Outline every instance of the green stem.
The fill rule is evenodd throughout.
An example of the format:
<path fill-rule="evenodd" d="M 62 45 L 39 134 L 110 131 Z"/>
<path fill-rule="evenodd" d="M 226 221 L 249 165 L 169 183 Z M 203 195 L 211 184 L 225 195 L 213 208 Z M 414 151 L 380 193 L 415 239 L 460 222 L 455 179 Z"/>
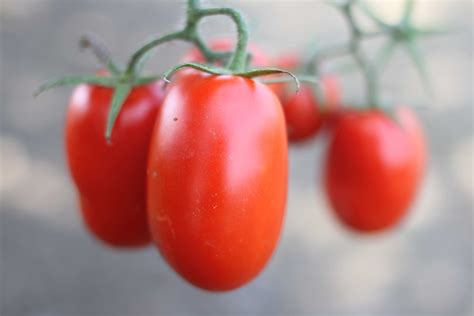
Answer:
<path fill-rule="evenodd" d="M 229 62 L 228 68 L 232 71 L 238 72 L 246 70 L 245 69 L 247 58 L 247 53 L 246 51 L 248 43 L 248 30 L 243 18 L 241 14 L 237 11 L 233 9 L 229 8 L 218 8 L 214 9 L 206 9 L 200 11 L 200 17 L 218 15 L 223 15 L 227 16 L 233 20 L 237 28 L 238 36 L 237 43 L 233 54 Z"/>
<path fill-rule="evenodd" d="M 197 47 L 199 49 L 206 60 L 211 63 L 222 60 L 227 59 L 231 56 L 231 53 L 227 52 L 212 51 L 212 50 L 208 48 L 202 39 L 196 34 L 193 36 L 191 36 L 192 41 Z"/>
<path fill-rule="evenodd" d="M 190 14 L 192 14 L 199 9 L 199 0 L 188 0 L 187 4 L 188 6 L 188 18 Z"/>
<path fill-rule="evenodd" d="M 207 16 L 220 15 L 224 15 L 229 17 L 233 20 L 237 27 L 238 35 L 238 39 L 236 47 L 229 61 L 229 69 L 236 72 L 244 71 L 246 65 L 247 55 L 246 51 L 248 40 L 248 33 L 247 28 L 240 13 L 230 8 L 223 8 L 201 9 L 199 6 L 199 0 L 188 0 L 187 15 L 187 19 L 186 24 L 183 30 L 171 33 L 155 39 L 149 42 L 133 54 L 127 66 L 126 72 L 126 76 L 131 76 L 135 75 L 137 67 L 151 49 L 163 43 L 174 40 L 181 40 L 190 42 L 196 45 L 207 61 L 213 62 L 217 60 L 221 60 L 229 57 L 229 52 L 215 52 L 208 48 L 197 32 L 197 26 L 200 20 Z"/>
<path fill-rule="evenodd" d="M 361 30 L 357 24 L 355 18 L 353 14 L 352 6 L 348 5 L 343 8 L 342 12 L 346 17 L 351 31 L 350 52 L 363 74 L 365 79 L 366 85 L 366 93 L 367 101 L 370 107 L 378 108 L 378 96 L 377 75 L 373 66 L 369 62 L 366 58 L 361 50 L 360 46 L 361 40 L 365 33 L 361 31 Z"/>
<path fill-rule="evenodd" d="M 173 32 L 153 40 L 149 42 L 133 54 L 127 66 L 126 75 L 131 76 L 134 74 L 134 70 L 137 64 L 148 52 L 148 51 L 161 44 L 169 41 L 176 40 L 187 40 L 187 35 L 186 31 L 179 31 L 177 32 Z"/>
<path fill-rule="evenodd" d="M 120 71 L 119 67 L 112 61 L 111 55 L 109 51 L 105 45 L 99 38 L 92 34 L 85 34 L 81 36 L 79 43 L 80 47 L 84 49 L 91 49 L 93 53 L 100 63 L 106 67 L 110 73 L 114 75 L 119 75 Z"/>

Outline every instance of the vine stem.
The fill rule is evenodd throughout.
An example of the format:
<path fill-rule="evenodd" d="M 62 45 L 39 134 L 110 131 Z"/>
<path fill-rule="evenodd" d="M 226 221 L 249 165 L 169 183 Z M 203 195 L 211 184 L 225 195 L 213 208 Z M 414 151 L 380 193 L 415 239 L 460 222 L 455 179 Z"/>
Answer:
<path fill-rule="evenodd" d="M 132 75 L 136 66 L 149 50 L 159 45 L 172 40 L 186 40 L 188 36 L 186 30 L 181 30 L 183 31 L 173 32 L 153 40 L 149 42 L 134 53 L 131 58 L 127 65 L 126 74 Z"/>
<path fill-rule="evenodd" d="M 354 2 L 349 2 L 339 7 L 340 11 L 346 18 L 346 20 L 350 29 L 350 39 L 347 43 L 326 48 L 322 50 L 317 50 L 309 60 L 309 62 L 306 67 L 306 70 L 311 73 L 317 73 L 318 67 L 320 62 L 325 59 L 343 57 L 341 56 L 351 55 L 363 75 L 366 85 L 366 96 L 368 104 L 372 107 L 378 107 L 379 98 L 378 94 L 377 77 L 377 73 L 375 68 L 364 55 L 361 48 L 361 44 L 363 40 L 374 38 L 381 36 L 386 35 L 387 31 L 386 29 L 374 31 L 363 31 L 358 25 L 353 13 L 353 6 Z"/>
<path fill-rule="evenodd" d="M 201 9 L 199 5 L 199 0 L 188 0 L 187 5 L 187 18 L 185 26 L 182 30 L 168 34 L 152 40 L 143 46 L 133 54 L 127 66 L 126 75 L 133 76 L 138 64 L 142 61 L 150 50 L 161 44 L 174 40 L 181 40 L 190 42 L 195 44 L 207 60 L 212 61 L 226 57 L 229 54 L 214 52 L 209 49 L 201 38 L 198 33 L 197 26 L 201 19 L 208 16 L 221 15 L 228 16 L 236 24 L 238 36 L 237 43 L 233 53 L 229 61 L 228 68 L 234 72 L 240 72 L 245 69 L 247 58 L 248 30 L 243 18 L 239 12 L 230 8 L 221 8 Z"/>
<path fill-rule="evenodd" d="M 91 49 L 93 53 L 100 63 L 106 67 L 112 74 L 117 75 L 120 73 L 119 67 L 114 63 L 112 59 L 109 51 L 100 39 L 93 34 L 90 33 L 82 35 L 79 42 L 80 48 L 85 49 Z"/>
<path fill-rule="evenodd" d="M 247 60 L 247 55 L 246 51 L 248 43 L 248 37 L 249 39 L 248 30 L 246 24 L 243 19 L 242 15 L 237 11 L 233 9 L 227 8 L 219 8 L 215 9 L 207 9 L 200 12 L 201 17 L 207 16 L 218 15 L 223 15 L 227 16 L 233 20 L 236 25 L 238 37 L 236 47 L 232 56 L 229 62 L 228 68 L 233 71 L 238 72 L 243 71 L 245 68 Z"/>
<path fill-rule="evenodd" d="M 351 31 L 350 52 L 358 65 L 363 74 L 365 78 L 366 84 L 366 88 L 367 100 L 370 107 L 378 107 L 377 75 L 372 65 L 368 61 L 363 54 L 360 47 L 362 36 L 362 32 L 358 26 L 356 22 L 353 14 L 352 5 L 348 5 L 344 7 L 343 12 L 346 16 Z"/>

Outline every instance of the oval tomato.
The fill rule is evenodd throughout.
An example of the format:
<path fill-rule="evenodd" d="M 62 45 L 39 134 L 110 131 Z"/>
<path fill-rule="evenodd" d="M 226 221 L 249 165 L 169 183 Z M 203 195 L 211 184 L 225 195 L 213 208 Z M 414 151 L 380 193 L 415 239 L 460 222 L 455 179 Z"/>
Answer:
<path fill-rule="evenodd" d="M 325 189 L 331 205 L 340 220 L 352 229 L 365 232 L 381 230 L 395 225 L 402 219 L 414 197 L 422 177 L 425 165 L 425 143 L 421 127 L 412 111 L 405 107 L 399 107 L 396 112 L 397 123 L 380 111 L 373 110 L 361 112 L 348 112 L 341 114 L 337 121 L 327 157 L 325 173 Z"/>
<path fill-rule="evenodd" d="M 326 75 L 321 80 L 320 94 L 324 101 L 319 100 L 314 86 L 307 84 L 303 84 L 299 92 L 296 94 L 293 87 L 286 84 L 272 84 L 272 89 L 278 96 L 283 106 L 285 115 L 288 137 L 291 142 L 295 143 L 310 139 L 319 131 L 324 124 L 329 122 L 329 120 L 336 111 L 339 106 L 340 100 L 340 94 L 338 81 L 334 76 Z M 277 64 L 280 68 L 294 70 L 298 68 L 300 63 L 298 59 L 295 55 L 283 55 L 278 59 Z"/>
<path fill-rule="evenodd" d="M 105 128 L 113 90 L 109 88 L 87 85 L 80 85 L 75 89 L 68 109 L 66 125 L 66 146 L 69 168 L 73 179 L 77 187 L 83 217 L 90 230 L 101 240 L 112 246 L 130 247 L 146 245 L 151 241 L 147 221 L 145 190 L 146 178 L 146 168 L 149 143 L 158 108 L 163 98 L 162 85 L 158 83 L 134 88 L 124 104 L 116 121 L 110 144 L 104 139 Z"/>
<path fill-rule="evenodd" d="M 152 137 L 148 167 L 148 204 L 149 220 L 153 239 L 164 258 L 182 277 L 198 287 L 210 290 L 229 290 L 241 286 L 255 277 L 263 268 L 269 259 L 278 241 L 284 215 L 287 191 L 287 144 L 283 114 L 278 100 L 268 87 L 251 79 L 227 75 L 215 76 L 189 71 L 175 80 L 170 86 L 167 95 L 159 112 Z"/>
<path fill-rule="evenodd" d="M 252 54 L 251 65 L 255 67 L 265 67 L 270 65 L 270 61 L 267 55 L 257 46 L 250 42 L 248 46 L 248 51 Z M 211 41 L 210 46 L 212 50 L 224 52 L 227 51 L 231 51 L 234 47 L 235 43 L 230 39 L 224 39 L 218 39 Z M 197 48 L 193 48 L 181 59 L 185 62 L 197 62 L 201 63 L 205 62 L 204 56 L 202 54 Z"/>

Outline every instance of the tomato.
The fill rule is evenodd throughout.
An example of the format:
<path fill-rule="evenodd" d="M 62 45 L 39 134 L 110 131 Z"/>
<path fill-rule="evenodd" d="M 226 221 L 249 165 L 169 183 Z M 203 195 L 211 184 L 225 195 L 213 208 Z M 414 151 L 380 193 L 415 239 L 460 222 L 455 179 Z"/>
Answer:
<path fill-rule="evenodd" d="M 325 173 L 325 188 L 330 203 L 338 218 L 349 227 L 357 231 L 365 232 L 378 231 L 394 226 L 403 218 L 415 196 L 425 168 L 426 153 L 424 137 L 421 127 L 412 111 L 405 107 L 398 107 L 396 111 L 397 121 L 395 122 L 380 111 L 374 110 L 359 112 L 346 112 L 338 118 L 328 152 Z"/>
<path fill-rule="evenodd" d="M 146 168 L 149 143 L 158 108 L 163 99 L 162 86 L 158 83 L 136 87 L 127 98 L 117 119 L 110 143 L 105 140 L 104 135 L 108 113 L 113 92 L 111 88 L 88 85 L 80 85 L 75 89 L 68 109 L 66 125 L 66 148 L 69 167 L 73 180 L 77 187 L 82 214 L 87 225 L 97 238 L 112 246 L 125 247 L 135 247 L 149 244 L 151 240 L 147 223 L 146 202 Z"/>
<path fill-rule="evenodd" d="M 273 90 L 279 97 L 284 109 L 289 141 L 295 143 L 310 139 L 315 136 L 324 124 L 329 122 L 333 114 L 337 111 L 340 101 L 340 91 L 338 81 L 334 76 L 326 75 L 321 80 L 321 86 L 320 93 L 324 100 L 323 102 L 319 101 L 314 86 L 307 84 L 303 84 L 299 92 L 296 94 L 293 87 L 288 84 L 279 84 L 271 85 Z M 294 70 L 298 68 L 300 63 L 298 59 L 295 55 L 282 55 L 278 60 L 277 65 L 282 68 L 287 69 Z"/>
<path fill-rule="evenodd" d="M 257 46 L 250 42 L 248 46 L 249 51 L 252 55 L 251 64 L 254 67 L 266 67 L 271 64 L 271 63 L 267 55 Z M 224 39 L 218 39 L 211 41 L 210 48 L 216 51 L 230 51 L 234 49 L 234 42 L 230 39 L 222 38 Z M 201 63 L 205 62 L 204 56 L 202 54 L 197 48 L 193 48 L 181 59 L 185 62 L 197 62 Z"/>
<path fill-rule="evenodd" d="M 234 289 L 250 281 L 261 271 L 271 256 L 278 240 L 284 215 L 287 192 L 287 168 L 288 152 L 283 113 L 279 101 L 269 88 L 263 84 L 250 79 L 228 75 L 215 76 L 192 71 L 177 77 L 170 87 L 158 115 L 150 146 L 150 153 L 148 165 L 148 203 L 149 221 L 153 239 L 162 255 L 181 276 L 198 287 L 209 290 L 220 291 Z"/>
<path fill-rule="evenodd" d="M 314 88 L 308 85 L 303 85 L 297 95 L 292 93 L 282 98 L 283 107 L 287 126 L 288 137 L 291 142 L 300 142 L 311 138 L 316 134 L 335 111 L 339 103 L 339 96 L 338 85 L 335 77 L 327 76 L 321 80 L 322 87 L 326 100 L 322 105 L 318 100 Z"/>

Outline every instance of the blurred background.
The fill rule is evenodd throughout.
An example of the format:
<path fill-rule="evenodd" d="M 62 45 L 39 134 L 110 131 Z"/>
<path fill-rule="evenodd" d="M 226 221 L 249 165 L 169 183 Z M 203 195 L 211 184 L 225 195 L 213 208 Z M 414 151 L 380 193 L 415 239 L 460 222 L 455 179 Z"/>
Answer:
<path fill-rule="evenodd" d="M 317 315 L 338 314 L 381 315 L 468 315 L 473 313 L 473 185 L 472 172 L 473 150 L 473 24 L 473 2 L 468 0 L 434 0 L 417 2 L 414 19 L 420 25 L 446 26 L 460 30 L 445 36 L 427 38 L 421 42 L 435 91 L 435 97 L 427 96 L 404 50 L 397 50 L 382 80 L 384 95 L 404 104 L 414 105 L 425 129 L 430 152 L 429 166 L 423 185 L 407 219 L 396 230 L 372 236 L 359 236 L 346 231 L 333 217 L 323 194 L 321 179 L 327 136 L 290 150 L 290 188 L 286 221 L 278 249 L 269 265 L 257 279 L 245 287 L 229 293 L 213 294 L 199 290 L 182 281 L 164 262 L 154 248 L 132 251 L 119 251 L 105 247 L 90 236 L 83 225 L 76 203 L 75 192 L 66 168 L 63 147 L 63 129 L 65 113 L 71 88 L 56 89 L 33 100 L 31 94 L 35 87 L 46 79 L 66 74 L 91 73 L 99 67 L 90 53 L 79 52 L 77 41 L 83 32 L 92 31 L 105 39 L 116 59 L 124 62 L 129 54 L 151 36 L 175 30 L 183 20 L 184 1 L 136 0 L 1 0 L 1 52 L 0 129 L 1 167 L 0 182 L 1 204 L 1 315 Z M 251 26 L 251 39 L 273 55 L 292 50 L 303 51 L 315 43 L 322 46 L 343 42 L 349 37 L 345 23 L 335 10 L 320 1 L 205 1 L 206 5 L 228 5 L 244 11 Z M 173 65 L 189 46 L 181 42 L 161 47 L 148 68 L 158 73 Z M 223 18 L 212 18 L 203 23 L 201 30 L 206 37 L 231 34 L 233 26 Z M 400 16 L 402 1 L 386 0 L 370 4 L 387 19 L 394 21 Z M 345 101 L 357 100 L 363 94 L 359 78 L 357 74 L 344 77 Z"/>

